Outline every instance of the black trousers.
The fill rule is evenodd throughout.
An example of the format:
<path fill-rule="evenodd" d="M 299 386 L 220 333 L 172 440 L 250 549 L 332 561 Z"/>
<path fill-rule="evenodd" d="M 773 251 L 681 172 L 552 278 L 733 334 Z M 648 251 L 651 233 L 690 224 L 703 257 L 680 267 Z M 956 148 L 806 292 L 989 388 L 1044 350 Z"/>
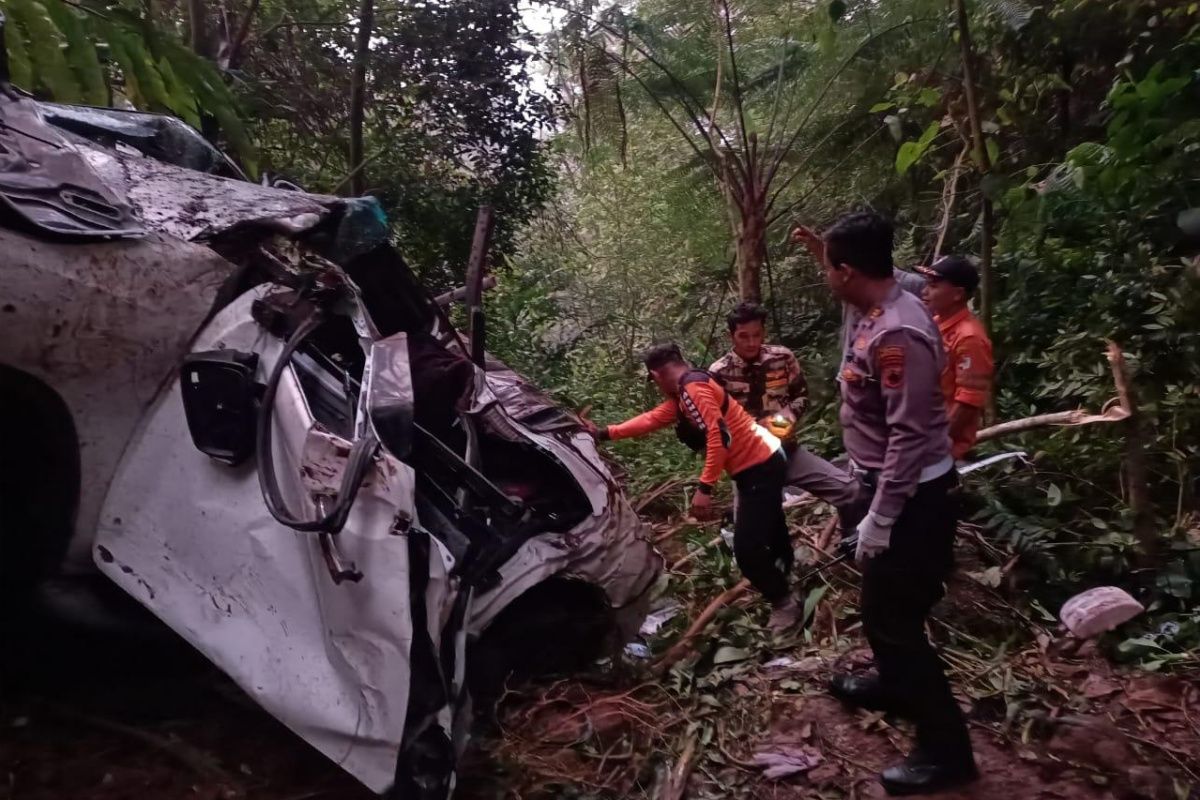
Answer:
<path fill-rule="evenodd" d="M 882 689 L 896 705 L 897 711 L 916 722 L 918 752 L 936 759 L 958 760 L 971 757 L 971 746 L 964 717 L 952 695 L 943 664 L 926 636 L 925 621 L 931 608 L 944 595 L 944 582 L 953 567 L 953 543 L 957 519 L 957 475 L 952 468 L 946 475 L 920 485 L 915 495 L 906 503 L 892 530 L 890 548 L 867 562 L 863 570 L 862 601 L 863 628 L 875 657 Z"/>
<path fill-rule="evenodd" d="M 734 529 L 734 552 L 737 563 L 743 574 L 757 590 L 772 602 L 782 599 L 788 592 L 788 576 L 791 571 L 794 557 L 782 504 L 787 470 L 787 460 L 781 449 L 765 461 L 732 476 L 737 489 L 737 504 Z"/>

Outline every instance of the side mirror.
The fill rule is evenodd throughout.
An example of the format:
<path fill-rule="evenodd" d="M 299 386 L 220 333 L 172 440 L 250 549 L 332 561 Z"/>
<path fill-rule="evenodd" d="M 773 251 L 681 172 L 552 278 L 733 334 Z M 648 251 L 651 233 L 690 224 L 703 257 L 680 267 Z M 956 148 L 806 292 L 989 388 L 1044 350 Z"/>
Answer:
<path fill-rule="evenodd" d="M 182 400 L 189 430 L 196 448 L 212 458 L 230 465 L 240 464 L 254 452 L 260 388 L 255 380 L 258 363 L 258 354 L 227 350 L 194 353 L 184 357 L 181 369 Z"/>

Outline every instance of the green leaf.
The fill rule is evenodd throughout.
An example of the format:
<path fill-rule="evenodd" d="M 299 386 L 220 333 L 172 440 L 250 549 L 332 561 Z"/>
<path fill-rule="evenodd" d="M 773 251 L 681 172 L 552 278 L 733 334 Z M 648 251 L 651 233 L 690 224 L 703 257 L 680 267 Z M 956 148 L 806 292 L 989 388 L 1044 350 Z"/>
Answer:
<path fill-rule="evenodd" d="M 51 19 L 45 6 L 35 0 L 9 0 L 9 10 L 27 34 L 28 51 L 32 67 L 34 82 L 47 90 L 54 100 L 66 103 L 79 103 L 82 99 L 82 91 L 64 55 L 67 44 L 65 37 Z"/>
<path fill-rule="evenodd" d="M 869 110 L 870 113 L 883 112 L 895 108 L 896 104 L 893 102 L 880 102 L 872 106 Z"/>
<path fill-rule="evenodd" d="M 17 24 L 15 19 L 10 19 L 5 28 L 5 41 L 11 82 L 16 85 L 28 91 L 33 91 L 34 87 L 33 65 L 26 49 L 23 33 Z"/>
<path fill-rule="evenodd" d="M 920 157 L 922 150 L 916 142 L 909 141 L 902 144 L 898 150 L 895 163 L 895 167 L 898 175 L 903 176 Z"/>
<path fill-rule="evenodd" d="M 918 140 L 903 143 L 897 153 L 895 164 L 897 173 L 902 176 L 923 156 L 939 132 L 939 123 L 935 121 L 928 126 Z"/>
<path fill-rule="evenodd" d="M 86 28 L 78 13 L 59 0 L 46 0 L 45 5 L 54 23 L 62 32 L 67 43 L 66 58 L 82 92 L 81 102 L 97 106 L 106 106 L 109 101 L 109 92 L 103 68 L 93 42 L 93 33 Z"/>
<path fill-rule="evenodd" d="M 168 59 L 173 71 L 192 91 L 201 110 L 215 117 L 231 148 L 241 161 L 246 170 L 253 176 L 257 174 L 257 152 L 239 115 L 236 100 L 214 65 L 188 49 L 169 40 L 164 40 L 159 43 L 163 56 Z"/>
<path fill-rule="evenodd" d="M 807 625 L 820 601 L 824 596 L 828 589 L 828 584 L 824 584 L 812 590 L 808 595 L 805 601 L 801 626 L 803 627 Z"/>
<path fill-rule="evenodd" d="M 993 138 L 990 137 L 986 139 L 986 147 L 990 164 L 994 166 L 1000 161 L 1000 148 L 998 142 Z"/>
<path fill-rule="evenodd" d="M 1051 507 L 1056 507 L 1060 505 L 1063 499 L 1062 490 L 1055 484 L 1051 484 L 1047 490 L 1047 504 Z"/>
<path fill-rule="evenodd" d="M 171 109 L 186 122 L 194 128 L 199 129 L 201 122 L 198 112 L 196 99 L 191 89 L 177 77 L 169 61 L 164 57 L 159 60 L 157 66 L 167 92 Z"/>
<path fill-rule="evenodd" d="M 918 94 L 916 102 L 923 106 L 931 108 L 937 105 L 941 100 L 941 92 L 934 88 L 930 87 L 924 87 Z"/>
<path fill-rule="evenodd" d="M 730 646 L 723 646 L 716 651 L 713 660 L 714 665 L 719 665 L 744 661 L 750 658 L 752 654 L 747 650 Z"/>
<path fill-rule="evenodd" d="M 144 109 L 158 111 L 171 111 L 170 97 L 152 57 L 142 40 L 131 33 L 113 25 L 110 29 L 110 42 L 118 46 L 122 53 L 120 61 L 127 82 L 131 75 L 135 78 L 138 99 L 130 98 L 135 104 Z"/>

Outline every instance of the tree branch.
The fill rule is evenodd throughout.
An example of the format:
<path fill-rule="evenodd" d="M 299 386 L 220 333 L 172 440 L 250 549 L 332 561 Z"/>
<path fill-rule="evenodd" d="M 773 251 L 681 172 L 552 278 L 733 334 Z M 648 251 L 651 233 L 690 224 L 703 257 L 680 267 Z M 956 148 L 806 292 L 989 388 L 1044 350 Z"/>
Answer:
<path fill-rule="evenodd" d="M 251 24 L 260 6 L 261 0 L 251 0 L 250 6 L 240 23 L 230 47 L 226 60 L 225 69 L 235 69 L 239 64 L 243 47 L 249 33 Z"/>
<path fill-rule="evenodd" d="M 835 82 L 854 60 L 870 45 L 879 39 L 891 33 L 914 24 L 926 22 L 936 22 L 937 18 L 927 17 L 904 21 L 866 38 L 853 53 L 844 60 L 830 77 L 785 145 L 774 160 L 764 183 L 768 185 L 773 181 L 786 155 L 794 145 L 810 120 L 822 103 Z"/>
<path fill-rule="evenodd" d="M 350 93 L 351 92 L 349 162 L 353 168 L 350 180 L 350 195 L 361 195 L 365 188 L 365 180 L 361 170 L 365 164 L 363 157 L 363 127 L 365 114 L 367 70 L 370 52 L 370 40 L 373 26 L 374 8 L 374 0 L 362 0 L 359 17 Z"/>

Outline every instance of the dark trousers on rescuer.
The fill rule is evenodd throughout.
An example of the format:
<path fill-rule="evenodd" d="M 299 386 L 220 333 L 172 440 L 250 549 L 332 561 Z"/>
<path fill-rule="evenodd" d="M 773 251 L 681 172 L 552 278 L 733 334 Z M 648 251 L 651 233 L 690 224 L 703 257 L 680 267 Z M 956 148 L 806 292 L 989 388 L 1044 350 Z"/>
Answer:
<path fill-rule="evenodd" d="M 736 509 L 734 527 L 734 556 L 743 574 L 767 600 L 774 602 L 786 597 L 789 589 L 788 580 L 794 557 L 782 503 L 782 495 L 787 475 L 787 458 L 780 449 L 766 460 L 732 476 L 736 489 Z"/>
<path fill-rule="evenodd" d="M 924 482 L 906 503 L 893 528 L 889 548 L 863 565 L 862 610 L 863 630 L 874 653 L 882 690 L 896 712 L 916 722 L 918 752 L 934 759 L 956 762 L 971 758 L 971 745 L 963 714 L 954 699 L 942 663 L 926 636 L 925 621 L 933 605 L 944 596 L 944 582 L 953 568 L 953 544 L 958 516 L 957 474 L 952 468 L 946 475 Z"/>

